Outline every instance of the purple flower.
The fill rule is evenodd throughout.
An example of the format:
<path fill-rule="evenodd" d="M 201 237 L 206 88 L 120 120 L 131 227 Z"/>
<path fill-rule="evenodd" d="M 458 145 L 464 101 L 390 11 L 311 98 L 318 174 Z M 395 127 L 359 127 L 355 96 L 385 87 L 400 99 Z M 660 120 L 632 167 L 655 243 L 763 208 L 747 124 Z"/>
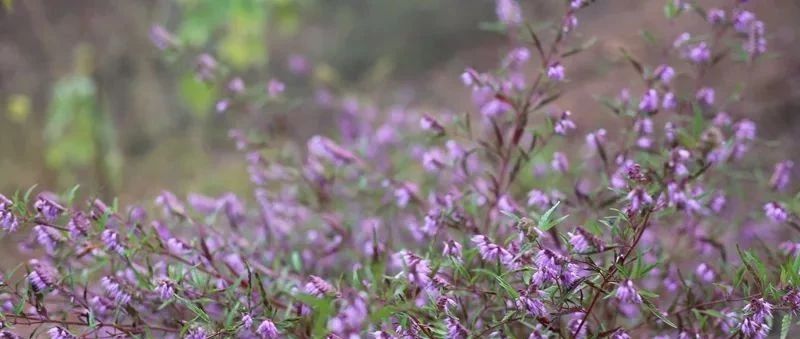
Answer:
<path fill-rule="evenodd" d="M 317 157 L 326 159 L 338 165 L 344 165 L 359 162 L 359 158 L 354 154 L 327 138 L 317 135 L 308 140 L 307 146 L 310 154 Z"/>
<path fill-rule="evenodd" d="M 445 159 L 444 153 L 438 148 L 433 148 L 423 153 L 422 161 L 424 169 L 430 172 L 438 173 L 442 169 L 446 167 Z"/>
<path fill-rule="evenodd" d="M 48 336 L 49 335 L 50 339 L 77 339 L 77 337 L 73 335 L 69 332 L 66 330 L 62 328 L 57 326 L 58 327 L 54 327 L 47 331 Z"/>
<path fill-rule="evenodd" d="M 117 305 L 121 305 L 128 304 L 132 298 L 130 294 L 126 292 L 122 286 L 113 277 L 106 276 L 101 279 L 101 284 L 109 297 L 114 300 Z"/>
<path fill-rule="evenodd" d="M 549 196 L 545 193 L 539 190 L 534 189 L 528 193 L 528 197 L 527 206 L 535 206 L 540 209 L 548 209 L 551 205 L 551 200 Z"/>
<path fill-rule="evenodd" d="M 489 117 L 493 117 L 497 116 L 510 111 L 514 108 L 510 104 L 505 101 L 495 98 L 488 101 L 481 106 L 480 110 L 483 115 Z"/>
<path fill-rule="evenodd" d="M 396 338 L 387 332 L 383 331 L 375 331 L 371 333 L 371 334 L 374 339 L 391 339 Z"/>
<path fill-rule="evenodd" d="M 59 231 L 52 228 L 48 226 L 42 225 L 34 226 L 33 230 L 36 236 L 37 242 L 45 249 L 48 254 L 53 254 L 57 249 L 59 245 L 65 240 Z"/>
<path fill-rule="evenodd" d="M 256 333 L 263 339 L 276 339 L 281 337 L 274 323 L 270 319 L 266 319 L 257 327 Z"/>
<path fill-rule="evenodd" d="M 65 210 L 64 208 L 54 201 L 50 199 L 40 196 L 34 204 L 34 208 L 38 213 L 42 217 L 48 222 L 52 222 L 56 220 Z"/>
<path fill-rule="evenodd" d="M 207 196 L 199 194 L 193 193 L 189 193 L 187 197 L 187 201 L 189 205 L 196 211 L 206 215 L 211 215 L 215 213 L 217 209 L 217 202 L 214 198 Z"/>
<path fill-rule="evenodd" d="M 526 294 L 521 294 L 515 301 L 516 308 L 520 310 L 526 312 L 532 316 L 538 318 L 542 317 L 546 317 L 547 311 L 544 304 L 540 300 L 536 298 L 532 298 Z"/>
<path fill-rule="evenodd" d="M 522 47 L 518 47 L 510 51 L 506 57 L 503 64 L 507 67 L 518 67 L 522 65 L 527 62 L 530 58 L 530 51 L 526 48 Z"/>
<path fill-rule="evenodd" d="M 155 198 L 155 204 L 162 207 L 165 215 L 173 214 L 179 216 L 186 216 L 186 210 L 184 206 L 176 196 L 172 193 L 168 191 L 163 191 L 160 195 Z"/>
<path fill-rule="evenodd" d="M 543 249 L 538 252 L 534 260 L 537 270 L 531 279 L 533 284 L 537 285 L 541 285 L 546 282 L 552 282 L 559 278 L 561 269 L 561 265 L 566 263 L 567 259 L 548 249 Z"/>
<path fill-rule="evenodd" d="M 442 256 L 448 256 L 458 261 L 461 261 L 462 251 L 462 246 L 458 241 L 451 240 L 443 242 L 443 249 Z"/>
<path fill-rule="evenodd" d="M 655 77 L 665 85 L 667 85 L 671 82 L 675 75 L 675 71 L 670 65 L 662 64 L 655 69 L 654 73 Z"/>
<path fill-rule="evenodd" d="M 700 279 L 702 281 L 706 283 L 710 283 L 714 281 L 715 279 L 715 273 L 714 271 L 710 266 L 705 263 L 702 263 L 696 267 L 695 273 Z"/>
<path fill-rule="evenodd" d="M 794 165 L 793 161 L 789 160 L 786 160 L 779 162 L 775 165 L 773 173 L 770 179 L 770 185 L 773 190 L 780 191 L 785 191 L 789 185 L 791 178 L 791 171 Z"/>
<path fill-rule="evenodd" d="M 513 199 L 510 195 L 506 194 L 502 195 L 497 203 L 497 206 L 500 211 L 511 213 L 517 213 L 521 210 L 519 206 Z"/>
<path fill-rule="evenodd" d="M 179 239 L 175 238 L 169 238 L 167 241 L 167 248 L 170 253 L 182 256 L 187 254 L 190 252 L 191 248 Z"/>
<path fill-rule="evenodd" d="M 234 94 L 240 94 L 244 92 L 246 88 L 244 81 L 239 77 L 236 77 L 229 81 L 227 85 L 228 92 L 229 91 Z"/>
<path fill-rule="evenodd" d="M 27 276 L 27 280 L 34 292 L 40 293 L 54 285 L 57 280 L 54 271 L 50 266 L 35 259 L 29 260 L 29 263 L 31 270 Z"/>
<path fill-rule="evenodd" d="M 175 294 L 175 283 L 168 279 L 162 279 L 158 281 L 155 291 L 159 296 L 162 301 L 166 301 L 172 299 Z"/>
<path fill-rule="evenodd" d="M 666 122 L 664 128 L 665 139 L 670 143 L 676 142 L 675 141 L 677 137 L 677 128 L 674 123 L 670 122 Z"/>
<path fill-rule="evenodd" d="M 788 256 L 795 256 L 800 255 L 800 243 L 790 242 L 792 241 L 787 241 L 780 244 L 779 247 L 782 253 Z"/>
<path fill-rule="evenodd" d="M 337 294 L 336 290 L 333 286 L 323 279 L 317 276 L 311 275 L 309 281 L 305 285 L 303 289 L 304 293 L 312 295 L 317 297 L 321 297 L 327 295 L 333 295 Z"/>
<path fill-rule="evenodd" d="M 403 208 L 407 206 L 410 200 L 411 200 L 412 194 L 409 189 L 405 185 L 401 185 L 403 186 L 398 187 L 393 190 L 394 198 L 395 196 L 396 203 L 399 208 Z"/>
<path fill-rule="evenodd" d="M 153 25 L 149 32 L 149 37 L 151 41 L 158 49 L 163 50 L 177 45 L 177 43 L 174 36 L 166 30 L 163 26 L 159 25 Z"/>
<path fill-rule="evenodd" d="M 13 213 L 11 210 L 12 202 L 4 196 L 0 194 L 0 229 L 7 232 L 13 232 L 17 229 L 19 225 L 19 221 L 17 217 Z"/>
<path fill-rule="evenodd" d="M 217 71 L 218 65 L 216 59 L 209 54 L 203 53 L 196 58 L 195 65 L 195 71 L 199 79 L 203 81 L 208 81 L 212 80 L 215 76 Z"/>
<path fill-rule="evenodd" d="M 624 303 L 638 304 L 642 304 L 642 299 L 631 280 L 627 280 L 620 283 L 617 288 L 615 293 L 615 297 L 620 301 Z"/>
<path fill-rule="evenodd" d="M 769 326 L 765 323 L 757 322 L 753 318 L 749 317 L 745 317 L 742 322 L 740 328 L 742 333 L 746 338 L 759 339 L 766 338 L 770 330 Z"/>
<path fill-rule="evenodd" d="M 648 135 L 653 134 L 654 131 L 652 119 L 648 118 L 639 118 L 641 119 L 637 119 L 634 123 L 634 131 L 641 135 Z"/>
<path fill-rule="evenodd" d="M 310 63 L 306 57 L 300 54 L 293 54 L 289 56 L 287 64 L 289 71 L 296 75 L 303 75 L 308 74 L 311 68 Z"/>
<path fill-rule="evenodd" d="M 230 100 L 228 99 L 224 99 L 217 101 L 215 105 L 215 110 L 219 113 L 224 113 L 228 108 L 230 104 Z"/>
<path fill-rule="evenodd" d="M 719 127 L 729 126 L 732 122 L 731 117 L 725 112 L 718 112 L 712 121 L 713 125 Z"/>
<path fill-rule="evenodd" d="M 755 15 L 751 12 L 744 10 L 739 10 L 734 12 L 733 19 L 732 19 L 735 30 L 740 33 L 747 33 L 750 28 L 752 22 L 756 19 Z"/>
<path fill-rule="evenodd" d="M 429 236 L 435 235 L 440 225 L 440 218 L 441 212 L 439 208 L 433 208 L 425 216 L 423 225 L 421 229 L 422 232 Z"/>
<path fill-rule="evenodd" d="M 267 86 L 267 91 L 269 96 L 273 98 L 278 96 L 284 92 L 285 88 L 285 84 L 282 82 L 276 79 L 270 79 Z"/>
<path fill-rule="evenodd" d="M 745 43 L 744 48 L 752 59 L 760 55 L 765 53 L 767 49 L 767 44 L 765 36 L 765 32 L 764 23 L 761 21 L 754 21 L 750 26 L 748 33 L 748 37 Z"/>
<path fill-rule="evenodd" d="M 778 223 L 782 223 L 788 220 L 789 215 L 786 209 L 780 204 L 776 202 L 768 202 L 763 208 L 766 216 L 774 222 Z"/>
<path fill-rule="evenodd" d="M 477 246 L 482 258 L 487 261 L 498 261 L 504 263 L 510 263 L 513 259 L 513 255 L 508 250 L 494 243 L 485 235 L 476 235 L 471 238 L 471 241 Z"/>
<path fill-rule="evenodd" d="M 611 339 L 631 339 L 631 337 L 625 330 L 621 329 L 617 329 L 617 330 L 613 332 L 610 336 Z"/>
<path fill-rule="evenodd" d="M 468 335 L 466 328 L 462 325 L 460 323 L 457 319 L 451 316 L 445 319 L 445 323 L 447 328 L 447 332 L 446 339 L 467 339 Z"/>
<path fill-rule="evenodd" d="M 461 75 L 460 77 L 462 82 L 465 86 L 472 86 L 478 84 L 476 83 L 480 81 L 480 76 L 477 71 L 471 68 L 467 68 Z"/>
<path fill-rule="evenodd" d="M 565 70 L 564 66 L 560 63 L 558 62 L 554 62 L 549 66 L 547 70 L 547 77 L 554 81 L 563 81 L 565 78 Z"/>
<path fill-rule="evenodd" d="M 564 33 L 568 33 L 574 30 L 578 25 L 578 20 L 577 16 L 573 13 L 572 14 L 571 12 L 566 15 L 562 24 L 562 30 Z"/>
<path fill-rule="evenodd" d="M 664 94 L 662 101 L 662 108 L 667 111 L 673 110 L 677 105 L 677 100 L 673 92 L 668 92 Z"/>
<path fill-rule="evenodd" d="M 451 161 L 455 162 L 464 156 L 465 152 L 463 148 L 457 141 L 453 140 L 448 140 L 445 145 L 449 157 Z"/>
<path fill-rule="evenodd" d="M 586 140 L 587 144 L 589 145 L 591 149 L 595 150 L 599 150 L 605 142 L 606 135 L 607 133 L 605 129 L 600 129 L 596 131 L 588 134 L 587 133 Z"/>
<path fill-rule="evenodd" d="M 242 316 L 241 321 L 242 325 L 245 329 L 250 330 L 252 327 L 254 322 L 252 316 L 248 313 L 246 313 Z"/>
<path fill-rule="evenodd" d="M 120 242 L 118 233 L 109 229 L 107 229 L 102 232 L 101 237 L 102 241 L 106 247 L 107 251 L 116 253 L 124 257 L 125 252 L 125 248 Z"/>
<path fill-rule="evenodd" d="M 629 203 L 628 207 L 631 212 L 636 213 L 642 210 L 643 207 L 648 206 L 653 204 L 653 200 L 647 191 L 640 187 L 637 187 L 629 192 L 627 196 Z"/>
<path fill-rule="evenodd" d="M 696 99 L 702 104 L 708 106 L 710 106 L 714 104 L 715 100 L 715 91 L 713 88 L 707 87 L 703 87 L 698 91 L 696 95 Z"/>
<path fill-rule="evenodd" d="M 706 42 L 701 42 L 696 44 L 689 48 L 687 57 L 696 64 L 708 63 L 711 59 L 711 51 Z"/>
<path fill-rule="evenodd" d="M 86 215 L 79 211 L 72 214 L 72 216 L 69 221 L 67 225 L 72 239 L 78 239 L 84 237 L 88 235 L 89 228 L 91 227 L 91 221 Z"/>
<path fill-rule="evenodd" d="M 721 9 L 717 8 L 712 8 L 708 10 L 707 19 L 709 23 L 716 25 L 723 23 L 725 20 L 725 11 Z"/>
<path fill-rule="evenodd" d="M 681 34 L 680 34 L 673 43 L 673 47 L 676 49 L 679 49 L 685 46 L 685 44 L 691 40 L 691 36 L 689 32 L 685 32 Z"/>
<path fill-rule="evenodd" d="M 421 287 L 427 287 L 430 283 L 431 270 L 428 261 L 407 250 L 403 250 L 397 253 L 398 257 L 402 260 L 409 282 L 413 283 Z"/>
<path fill-rule="evenodd" d="M 496 14 L 499 20 L 503 23 L 509 26 L 516 26 L 521 24 L 523 19 L 520 6 L 516 0 L 496 0 Z"/>
<path fill-rule="evenodd" d="M 565 173 L 569 171 L 569 162 L 566 155 L 561 152 L 554 152 L 552 161 L 551 162 L 551 166 L 554 170 L 558 172 Z"/>
<path fill-rule="evenodd" d="M 755 139 L 756 135 L 756 125 L 753 121 L 746 119 L 742 119 L 734 125 L 734 131 L 736 139 L 740 141 L 750 141 Z"/>
<path fill-rule="evenodd" d="M 772 317 L 772 308 L 773 306 L 762 298 L 751 300 L 751 302 L 742 309 L 748 316 L 753 318 L 757 322 L 763 322 Z"/>
<path fill-rule="evenodd" d="M 623 88 L 618 95 L 617 99 L 620 103 L 621 105 L 626 106 L 630 103 L 631 96 L 630 95 L 630 90 L 627 88 Z"/>
<path fill-rule="evenodd" d="M 217 208 L 218 209 L 223 211 L 231 224 L 235 226 L 244 221 L 246 213 L 244 203 L 234 193 L 228 192 L 219 197 L 216 202 Z"/>
<path fill-rule="evenodd" d="M 781 298 L 782 302 L 796 315 L 800 310 L 800 290 L 794 287 L 789 289 L 785 295 Z"/>
<path fill-rule="evenodd" d="M 554 130 L 556 134 L 562 135 L 566 135 L 568 131 L 576 129 L 575 123 L 568 118 L 572 113 L 569 111 L 564 111 L 554 125 Z"/>
<path fill-rule="evenodd" d="M 200 327 L 196 327 L 189 330 L 184 337 L 184 339 L 206 339 L 210 337 L 208 333 L 204 328 Z"/>
<path fill-rule="evenodd" d="M 747 338 L 765 338 L 769 332 L 770 328 L 768 324 L 772 317 L 772 305 L 767 302 L 762 298 L 754 299 L 747 305 L 743 309 L 745 316 L 741 323 L 740 330 Z"/>
<path fill-rule="evenodd" d="M 574 312 L 571 316 L 568 325 L 569 332 L 572 333 L 575 339 L 582 339 L 587 337 L 588 326 L 583 326 L 579 328 L 583 322 L 583 320 L 587 315 L 583 312 Z"/>
<path fill-rule="evenodd" d="M 426 114 L 420 119 L 420 126 L 423 130 L 435 132 L 433 133 L 437 134 L 444 134 L 445 131 L 443 126 L 434 118 Z"/>
<path fill-rule="evenodd" d="M 579 253 L 586 252 L 590 247 L 588 240 L 584 236 L 584 235 L 578 232 L 569 232 L 566 234 L 570 237 L 569 242 L 575 252 Z"/>
<path fill-rule="evenodd" d="M 727 200 L 725 195 L 724 192 L 720 191 L 713 196 L 709 202 L 709 208 L 715 213 L 720 213 L 725 207 L 727 203 Z"/>

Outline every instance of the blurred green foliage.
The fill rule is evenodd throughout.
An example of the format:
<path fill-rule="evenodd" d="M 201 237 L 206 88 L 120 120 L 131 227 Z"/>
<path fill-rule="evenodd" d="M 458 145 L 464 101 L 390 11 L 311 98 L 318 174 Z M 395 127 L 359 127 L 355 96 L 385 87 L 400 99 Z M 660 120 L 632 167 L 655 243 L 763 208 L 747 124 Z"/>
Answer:
<path fill-rule="evenodd" d="M 287 91 L 310 94 L 318 85 L 336 92 L 354 92 L 363 87 L 375 102 L 382 89 L 393 87 L 390 81 L 397 78 L 414 79 L 463 50 L 480 44 L 478 38 L 494 36 L 479 29 L 476 23 L 493 17 L 492 2 L 464 2 L 460 0 L 335 0 L 166 0 L 153 7 L 139 2 L 111 3 L 79 0 L 72 5 L 0 0 L 14 24 L 33 24 L 39 29 L 12 34 L 21 38 L 5 41 L 30 62 L 14 61 L 18 73 L 29 73 L 25 83 L 14 78 L 2 96 L 3 120 L 9 126 L 33 128 L 42 133 L 21 134 L 18 140 L 28 147 L 8 147 L 8 161 L 0 164 L 0 170 L 19 179 L 7 189 L 37 183 L 62 188 L 77 182 L 99 194 L 136 196 L 168 184 L 194 188 L 205 174 L 222 170 L 234 173 L 240 169 L 214 163 L 222 153 L 232 151 L 226 130 L 241 122 L 235 111 L 214 114 L 217 100 L 231 96 L 225 85 L 234 76 L 243 77 L 250 95 L 258 95 L 272 77 L 287 83 Z M 268 109 L 258 105 L 253 109 L 285 113 L 286 122 L 272 123 L 264 114 L 262 123 L 287 132 L 285 136 L 301 138 L 333 125 L 297 123 L 302 119 L 316 118 L 332 113 L 303 108 L 301 118 L 290 103 L 274 101 Z M 195 75 L 195 58 L 205 52 L 219 60 L 219 78 L 200 82 Z M 179 50 L 160 51 L 146 38 L 149 27 L 157 23 L 173 34 Z M 289 55 L 304 54 L 313 67 L 309 76 L 293 76 L 285 69 Z M 99 20 L 83 26 L 82 18 L 74 13 L 90 13 Z M 59 22 L 58 30 L 46 24 Z M 177 158 L 188 166 L 176 166 Z M 114 26 L 125 21 L 123 30 Z"/>
<path fill-rule="evenodd" d="M 93 165 L 100 184 L 107 190 L 112 190 L 119 185 L 119 181 L 122 158 L 116 146 L 116 129 L 109 116 L 102 111 L 98 102 L 98 90 L 90 74 L 93 66 L 92 49 L 85 45 L 79 45 L 75 50 L 75 64 L 73 72 L 55 81 L 45 124 L 44 135 L 46 143 L 45 158 L 48 167 L 57 171 L 62 182 L 74 181 L 74 172 Z"/>
<path fill-rule="evenodd" d="M 264 66 L 268 60 L 268 40 L 266 36 L 267 25 L 274 22 L 279 31 L 283 33 L 295 33 L 299 25 L 299 18 L 300 2 L 296 0 L 231 0 L 227 1 L 209 0 L 178 0 L 182 14 L 182 19 L 177 30 L 178 36 L 187 46 L 196 47 L 206 46 L 210 43 L 218 47 L 218 53 L 223 62 L 239 70 L 255 66 Z"/>

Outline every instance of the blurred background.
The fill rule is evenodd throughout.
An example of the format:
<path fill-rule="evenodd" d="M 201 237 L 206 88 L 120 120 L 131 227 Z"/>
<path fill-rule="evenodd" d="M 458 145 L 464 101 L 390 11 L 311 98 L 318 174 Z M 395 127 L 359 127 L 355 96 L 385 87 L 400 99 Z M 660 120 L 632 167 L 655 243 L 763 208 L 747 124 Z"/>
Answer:
<path fill-rule="evenodd" d="M 381 107 L 400 104 L 462 111 L 470 109 L 469 93 L 458 81 L 464 67 L 490 70 L 513 45 L 493 29 L 496 18 L 493 0 L 149 0 L 129 1 L 87 0 L 0 0 L 0 192 L 7 194 L 34 185 L 61 193 L 78 183 L 84 193 L 108 199 L 118 196 L 123 204 L 148 201 L 165 188 L 183 196 L 191 190 L 214 195 L 224 191 L 245 192 L 248 186 L 245 164 L 227 133 L 240 120 L 232 111 L 217 113 L 216 102 L 223 89 L 196 80 L 193 57 L 207 52 L 230 67 L 230 74 L 241 76 L 247 85 L 280 78 L 287 85 L 287 96 L 312 98 L 323 88 Z M 618 51 L 622 46 L 649 64 L 658 64 L 663 51 L 648 46 L 643 35 L 670 42 L 681 32 L 704 27 L 698 16 L 668 23 L 663 16 L 665 0 L 603 0 L 580 13 L 579 35 L 598 38 L 592 49 L 568 62 L 569 93 L 559 105 L 574 112 L 579 122 L 601 122 L 609 116 L 592 97 L 596 95 L 614 95 L 635 76 Z M 746 116 L 760 123 L 759 136 L 786 142 L 774 157 L 798 159 L 800 90 L 800 3 L 796 0 L 754 0 L 750 7 L 767 26 L 770 55 L 754 74 L 746 70 L 711 75 L 728 83 L 747 82 L 746 107 L 728 107 L 730 115 Z M 330 127 L 342 108 L 310 106 L 300 102 L 256 112 L 278 137 L 302 141 L 313 133 L 336 134 Z M 151 39 L 152 25 L 161 25 L 179 40 L 192 59 L 158 50 Z M 527 17 L 537 23 L 563 7 L 562 1 L 521 0 Z M 581 133 L 591 129 L 579 123 Z"/>

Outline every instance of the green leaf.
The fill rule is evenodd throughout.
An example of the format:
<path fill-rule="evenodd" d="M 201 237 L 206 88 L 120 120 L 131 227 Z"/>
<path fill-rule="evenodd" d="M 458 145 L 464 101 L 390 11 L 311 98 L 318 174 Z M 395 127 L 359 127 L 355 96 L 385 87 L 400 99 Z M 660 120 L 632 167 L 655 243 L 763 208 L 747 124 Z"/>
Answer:
<path fill-rule="evenodd" d="M 507 294 L 511 296 L 515 299 L 519 297 L 519 293 L 501 276 L 491 271 L 484 269 L 477 269 L 472 270 L 479 273 L 483 273 L 487 275 L 495 278 L 500 286 L 504 289 Z"/>
<path fill-rule="evenodd" d="M 212 105 L 216 97 L 216 88 L 197 79 L 191 74 L 186 74 L 180 81 L 180 95 L 184 102 L 195 116 L 202 119 L 208 116 Z"/>
<path fill-rule="evenodd" d="M 183 304 L 199 318 L 204 322 L 209 323 L 207 322 L 211 322 L 210 318 L 206 312 L 196 305 L 193 302 L 186 299 L 180 298 L 182 297 L 177 297 L 181 302 Z"/>
<path fill-rule="evenodd" d="M 30 196 L 33 191 L 33 190 L 39 185 L 35 184 L 29 188 L 25 193 L 23 197 L 23 204 L 26 205 L 28 204 Z"/>
<path fill-rule="evenodd" d="M 292 251 L 291 259 L 292 265 L 296 272 L 301 272 L 302 270 L 302 260 L 298 252 L 294 251 L 293 253 Z"/>
<path fill-rule="evenodd" d="M 692 126 L 692 136 L 699 139 L 705 127 L 705 120 L 703 116 L 703 112 L 701 108 L 698 104 L 692 104 L 694 114 Z"/>
<path fill-rule="evenodd" d="M 334 314 L 334 299 L 330 297 L 319 298 L 306 294 L 298 294 L 294 297 L 313 309 L 314 313 L 314 325 L 312 335 L 312 337 L 323 337 L 327 332 L 326 326 L 329 318 Z"/>
<path fill-rule="evenodd" d="M 13 0 L 2 0 L 2 4 L 4 9 L 10 13 L 13 12 L 13 7 L 14 3 Z"/>
<path fill-rule="evenodd" d="M 657 44 L 657 40 L 655 36 L 650 31 L 646 30 L 642 30 L 641 33 L 641 34 L 643 38 L 647 43 L 651 45 L 655 45 Z"/>
<path fill-rule="evenodd" d="M 788 333 L 791 326 L 792 318 L 792 314 L 790 313 L 786 313 L 783 318 L 782 320 L 780 337 L 781 339 L 785 339 L 788 337 Z"/>
<path fill-rule="evenodd" d="M 79 190 L 80 185 L 75 185 L 74 187 L 67 192 L 65 199 L 68 205 L 72 203 L 76 195 L 78 188 Z"/>
<path fill-rule="evenodd" d="M 644 298 L 643 302 L 648 310 L 654 315 L 661 320 L 666 324 L 669 326 L 677 329 L 678 327 L 661 313 L 649 300 L 645 299 Z"/>
<path fill-rule="evenodd" d="M 386 306 L 374 311 L 370 314 L 370 318 L 371 322 L 377 324 L 381 323 L 385 320 L 397 313 L 397 309 L 392 306 Z"/>
<path fill-rule="evenodd" d="M 677 15 L 679 7 L 675 4 L 675 1 L 669 0 L 667 0 L 667 2 L 664 8 L 664 14 L 667 19 L 672 19 Z"/>
<path fill-rule="evenodd" d="M 502 210 L 499 212 L 507 216 L 512 219 L 516 222 L 518 222 L 522 219 L 520 217 L 508 211 Z"/>
<path fill-rule="evenodd" d="M 552 214 L 560 204 L 560 201 L 557 201 L 551 208 L 542 215 L 539 219 L 538 227 L 543 231 L 547 231 L 548 230 L 557 224 L 558 223 L 551 223 L 550 220 Z"/>

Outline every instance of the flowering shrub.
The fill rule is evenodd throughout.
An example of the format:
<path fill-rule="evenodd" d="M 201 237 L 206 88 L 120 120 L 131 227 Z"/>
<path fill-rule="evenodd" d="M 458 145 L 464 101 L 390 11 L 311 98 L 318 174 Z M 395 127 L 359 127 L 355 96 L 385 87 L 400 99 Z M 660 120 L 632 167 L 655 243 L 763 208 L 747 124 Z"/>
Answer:
<path fill-rule="evenodd" d="M 192 193 L 184 201 L 166 190 L 155 199 L 156 211 L 90 200 L 88 205 L 75 202 L 75 189 L 61 196 L 31 190 L 0 199 L 0 226 L 9 233 L 30 231 L 30 238 L 21 245 L 33 258 L 6 272 L 1 288 L 3 337 L 16 338 L 15 330 L 45 332 L 52 338 L 99 337 L 208 337 L 449 338 L 517 337 L 614 338 L 765 337 L 771 333 L 787 337 L 800 306 L 800 243 L 783 240 L 799 228 L 796 215 L 797 201 L 788 194 L 792 161 L 779 162 L 768 179 L 750 175 L 761 162 L 747 160 L 758 145 L 755 122 L 723 112 L 736 109 L 739 93 L 723 93 L 706 76 L 714 67 L 753 67 L 766 51 L 765 25 L 738 0 L 721 9 L 671 0 L 664 10 L 669 18 L 696 14 L 707 23 L 708 33 L 682 33 L 666 48 L 662 64 L 651 66 L 624 52 L 637 77 L 617 98 L 600 100 L 623 127 L 592 127 L 585 137 L 578 136 L 578 113 L 556 109 L 564 83 L 570 80 L 570 57 L 588 47 L 575 36 L 581 12 L 591 1 L 570 0 L 556 25 L 535 30 L 527 24 L 516 0 L 497 0 L 497 15 L 515 45 L 494 72 L 467 69 L 460 77 L 474 99 L 475 111 L 458 114 L 395 106 L 383 112 L 367 103 L 319 90 L 317 104 L 341 110 L 339 136 L 312 136 L 304 149 L 249 129 L 233 129 L 230 135 L 245 156 L 254 189 L 251 200 L 229 193 L 216 198 Z M 197 76 L 204 81 L 227 83 L 227 96 L 219 99 L 217 110 L 226 114 L 244 113 L 263 105 L 280 104 L 292 89 L 275 78 L 255 89 L 227 71 L 210 53 L 197 56 Z M 181 52 L 179 42 L 159 26 L 151 34 L 159 48 Z M 307 70 L 308 62 L 296 56 L 291 68 Z"/>

